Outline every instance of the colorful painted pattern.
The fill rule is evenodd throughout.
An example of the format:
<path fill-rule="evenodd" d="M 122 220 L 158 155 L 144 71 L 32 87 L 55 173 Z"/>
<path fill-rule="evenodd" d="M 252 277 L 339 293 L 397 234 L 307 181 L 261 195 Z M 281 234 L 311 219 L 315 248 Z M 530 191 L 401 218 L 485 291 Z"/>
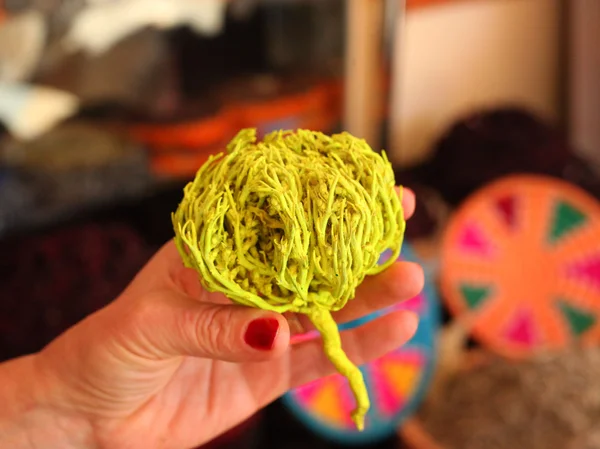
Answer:
<path fill-rule="evenodd" d="M 560 348 L 574 341 L 597 342 L 600 336 L 598 317 L 600 310 L 600 204 L 584 191 L 563 181 L 548 177 L 520 175 L 505 178 L 482 189 L 466 201 L 452 217 L 444 238 L 440 274 L 443 296 L 452 312 L 458 314 L 469 311 L 474 316 L 473 335 L 492 349 L 506 356 L 524 357 L 538 350 Z"/>

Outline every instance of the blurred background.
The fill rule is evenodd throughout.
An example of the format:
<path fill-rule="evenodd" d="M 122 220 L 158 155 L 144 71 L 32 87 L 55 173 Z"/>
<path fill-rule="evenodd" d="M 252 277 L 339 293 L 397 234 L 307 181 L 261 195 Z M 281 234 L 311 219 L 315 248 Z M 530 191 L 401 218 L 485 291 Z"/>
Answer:
<path fill-rule="evenodd" d="M 375 150 L 385 149 L 395 168 L 398 183 L 414 189 L 418 199 L 416 215 L 408 223 L 404 258 L 420 261 L 426 269 L 427 285 L 423 294 L 403 306 L 416 308 L 424 323 L 412 343 L 365 368 L 374 404 L 370 430 L 358 436 L 347 423 L 346 387 L 335 376 L 289 394 L 209 446 L 245 448 L 363 447 L 429 449 L 455 448 L 600 449 L 600 383 L 600 355 L 594 352 L 600 337 L 595 315 L 600 312 L 600 93 L 600 2 L 591 0 L 6 0 L 0 3 L 0 361 L 38 350 L 63 330 L 115 298 L 147 260 L 173 233 L 169 214 L 178 206 L 183 187 L 209 155 L 219 152 L 241 127 L 257 127 L 261 135 L 272 130 L 306 128 L 330 133 L 346 130 L 367 140 Z"/>

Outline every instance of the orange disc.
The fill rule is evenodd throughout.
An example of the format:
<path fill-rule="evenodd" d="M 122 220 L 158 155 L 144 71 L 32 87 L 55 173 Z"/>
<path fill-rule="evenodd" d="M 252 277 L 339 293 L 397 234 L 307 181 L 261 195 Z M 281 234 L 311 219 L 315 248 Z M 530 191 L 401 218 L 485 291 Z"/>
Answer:
<path fill-rule="evenodd" d="M 504 178 L 483 188 L 470 197 L 451 218 L 443 240 L 441 256 L 440 279 L 442 295 L 454 315 L 470 314 L 473 336 L 494 351 L 509 357 L 525 357 L 539 350 L 559 349 L 573 342 L 598 343 L 600 333 L 600 203 L 581 189 L 563 181 L 544 176 L 518 175 Z"/>

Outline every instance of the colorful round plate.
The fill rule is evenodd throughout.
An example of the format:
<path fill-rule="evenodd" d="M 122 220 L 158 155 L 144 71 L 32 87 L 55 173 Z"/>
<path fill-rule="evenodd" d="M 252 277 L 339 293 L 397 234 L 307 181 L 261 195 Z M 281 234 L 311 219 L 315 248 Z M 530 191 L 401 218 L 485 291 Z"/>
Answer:
<path fill-rule="evenodd" d="M 600 330 L 600 204 L 583 190 L 563 181 L 544 176 L 519 175 L 504 178 L 483 188 L 467 200 L 451 219 L 443 240 L 440 273 L 440 282 L 444 299 L 454 315 L 470 313 L 473 336 L 494 351 L 508 357 L 525 357 L 539 350 L 555 349 L 563 347 L 574 341 L 597 342 Z"/>
<path fill-rule="evenodd" d="M 281 399 L 287 408 L 305 425 L 316 434 L 329 440 L 348 445 L 370 443 L 389 437 L 395 433 L 398 425 L 418 406 L 426 391 L 433 371 L 435 350 L 435 337 L 439 324 L 439 304 L 434 285 L 427 283 L 422 293 L 411 299 L 380 312 L 340 326 L 340 330 L 346 330 L 361 325 L 392 309 L 413 310 L 421 316 L 418 330 L 414 337 L 404 346 L 375 361 L 361 367 L 371 399 L 371 408 L 366 417 L 365 428 L 362 432 L 358 432 L 350 418 L 350 414 L 356 404 L 345 378 L 337 374 L 310 383 L 289 392 Z M 403 246 L 401 259 L 419 262 L 407 243 Z"/>

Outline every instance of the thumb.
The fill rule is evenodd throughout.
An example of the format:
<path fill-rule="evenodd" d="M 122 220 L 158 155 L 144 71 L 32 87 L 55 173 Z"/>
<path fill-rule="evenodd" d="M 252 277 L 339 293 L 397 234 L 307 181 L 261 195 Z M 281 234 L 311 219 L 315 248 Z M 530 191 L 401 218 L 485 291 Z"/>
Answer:
<path fill-rule="evenodd" d="M 180 356 L 200 357 L 232 362 L 251 362 L 267 360 L 282 354 L 289 346 L 290 332 L 286 319 L 280 314 L 253 308 L 230 304 L 219 304 L 200 302 L 175 291 L 165 291 L 146 295 L 133 306 L 128 321 L 131 332 L 127 332 L 133 340 L 127 343 L 135 345 L 136 350 L 142 349 L 147 356 L 153 358 L 164 358 Z"/>

